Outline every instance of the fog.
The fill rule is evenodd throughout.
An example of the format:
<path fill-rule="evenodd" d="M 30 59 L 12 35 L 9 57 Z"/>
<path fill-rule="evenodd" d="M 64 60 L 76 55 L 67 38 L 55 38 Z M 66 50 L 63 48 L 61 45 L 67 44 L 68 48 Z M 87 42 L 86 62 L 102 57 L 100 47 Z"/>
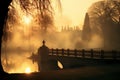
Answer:
<path fill-rule="evenodd" d="M 54 23 L 54 18 L 46 14 L 43 21 L 40 25 L 36 18 L 39 16 L 35 13 L 37 12 L 33 10 L 34 15 L 30 15 L 25 13 L 20 7 L 17 3 L 14 3 L 14 6 L 16 6 L 15 13 L 17 13 L 13 16 L 12 16 L 12 20 L 8 18 L 6 28 L 8 34 L 7 35 L 7 40 L 4 40 L 3 38 L 2 48 L 2 62 L 4 70 L 9 73 L 24 73 L 26 68 L 29 67 L 30 67 L 31 71 L 34 72 L 38 71 L 37 63 L 35 63 L 33 64 L 31 60 L 28 59 L 29 56 L 33 53 L 37 54 L 37 51 L 40 46 L 42 46 L 42 41 L 44 40 L 46 41 L 46 45 L 48 48 L 52 48 L 77 49 L 81 49 L 86 48 L 84 49 L 95 48 L 101 48 L 103 43 L 102 43 L 103 41 L 100 36 L 96 35 L 94 35 L 90 36 L 90 40 L 91 41 L 87 42 L 81 39 L 82 32 L 81 25 L 77 26 L 72 26 L 66 25 L 71 23 L 71 19 L 70 21 L 69 18 L 66 17 L 61 15 L 62 16 L 59 21 L 57 22 L 62 21 L 64 25 L 62 26 L 58 24 L 58 25 Z M 10 14 L 13 15 L 12 10 L 8 13 Z M 15 20 L 15 23 L 12 21 L 13 20 Z M 10 9 L 12 9 L 11 7 Z"/>

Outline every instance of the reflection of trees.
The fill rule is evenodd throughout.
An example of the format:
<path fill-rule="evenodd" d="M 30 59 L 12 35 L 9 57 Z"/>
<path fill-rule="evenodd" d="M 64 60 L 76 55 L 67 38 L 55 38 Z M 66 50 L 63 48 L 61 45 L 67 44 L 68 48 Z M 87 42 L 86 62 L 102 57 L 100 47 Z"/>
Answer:
<path fill-rule="evenodd" d="M 104 37 L 105 42 L 104 40 L 105 45 L 104 43 L 105 48 L 108 47 L 113 49 L 114 48 L 120 48 L 120 46 L 117 44 L 120 43 L 120 41 L 119 37 L 120 31 L 119 32 L 120 28 L 120 1 L 118 0 L 108 0 L 106 1 L 102 1 L 95 3 L 90 7 L 89 12 L 91 19 L 92 22 L 91 23 L 93 27 L 94 32 L 99 34 L 103 36 L 101 37 Z"/>
<path fill-rule="evenodd" d="M 51 20 L 52 14 L 52 9 L 51 5 L 50 0 L 16 0 L 14 1 L 19 1 L 20 4 L 22 9 L 27 13 L 32 14 L 31 10 L 33 9 L 37 9 L 37 10 L 39 17 L 39 22 L 41 25 L 41 27 L 45 27 L 44 30 L 48 29 L 46 27 L 46 26 L 48 27 L 47 25 L 50 23 L 52 23 L 52 18 Z M 4 27 L 4 25 L 7 20 L 7 15 L 9 10 L 8 7 L 12 1 L 13 0 L 1 0 L 0 3 L 0 43 L 1 41 L 0 45 L 0 49 L 1 47 L 2 40 L 3 32 L 5 36 L 4 39 L 7 40 L 8 38 L 8 33 L 10 32 L 9 29 L 11 29 L 11 26 L 7 27 L 9 26 Z M 11 16 L 8 16 L 8 20 L 15 22 L 13 21 L 16 19 L 14 15 L 12 14 L 8 14 Z M 0 63 L 0 74 L 4 73 L 1 63 L 1 60 Z M 1 48 L 0 50 L 0 61 L 1 59 Z M 49 22 L 45 24 L 44 22 Z M 12 6 L 13 7 L 13 11 L 14 11 L 14 7 Z M 5 24 L 7 25 L 9 24 Z M 4 29 L 5 30 L 2 29 L 4 28 Z"/>

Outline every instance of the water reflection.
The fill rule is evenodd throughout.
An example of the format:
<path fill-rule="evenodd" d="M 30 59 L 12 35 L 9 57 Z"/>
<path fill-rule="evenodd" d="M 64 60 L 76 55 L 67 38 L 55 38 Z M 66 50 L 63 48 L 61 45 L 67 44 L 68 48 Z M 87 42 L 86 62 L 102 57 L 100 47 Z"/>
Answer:
<path fill-rule="evenodd" d="M 28 68 L 29 67 L 31 72 L 35 72 L 39 69 L 37 69 L 37 64 L 35 63 L 33 64 L 31 60 L 27 59 L 27 58 L 30 54 L 30 53 L 26 51 L 26 52 L 21 51 L 13 52 L 15 51 L 11 52 L 13 51 L 8 52 L 10 51 L 6 52 L 7 53 L 3 52 L 2 55 L 2 64 L 5 71 L 9 73 L 25 73 L 26 72 L 26 68 Z"/>

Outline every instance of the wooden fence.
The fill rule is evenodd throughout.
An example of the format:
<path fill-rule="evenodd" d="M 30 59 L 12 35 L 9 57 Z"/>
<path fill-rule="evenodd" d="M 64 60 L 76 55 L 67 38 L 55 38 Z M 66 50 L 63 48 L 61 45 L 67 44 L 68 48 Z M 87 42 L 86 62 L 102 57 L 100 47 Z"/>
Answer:
<path fill-rule="evenodd" d="M 49 55 L 60 56 L 73 57 L 87 58 L 96 59 L 109 59 L 120 60 L 120 52 L 118 51 L 113 50 L 111 51 L 97 50 L 92 50 L 94 49 L 89 50 L 85 50 L 85 49 L 80 50 L 74 49 L 75 50 L 65 49 L 67 50 L 63 49 L 49 49 Z"/>

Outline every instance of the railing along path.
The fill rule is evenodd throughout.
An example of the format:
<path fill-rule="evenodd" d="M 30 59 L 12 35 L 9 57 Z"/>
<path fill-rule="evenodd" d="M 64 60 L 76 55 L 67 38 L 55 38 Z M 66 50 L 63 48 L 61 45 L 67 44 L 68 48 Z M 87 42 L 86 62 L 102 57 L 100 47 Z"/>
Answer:
<path fill-rule="evenodd" d="M 75 49 L 74 50 L 66 49 L 49 49 L 49 55 L 56 56 L 70 57 L 76 57 L 85 58 L 98 59 L 113 59 L 120 60 L 120 52 L 118 51 L 113 50 L 109 51 L 99 50 L 92 50 L 94 49 L 88 50 L 83 49 L 79 50 Z"/>

